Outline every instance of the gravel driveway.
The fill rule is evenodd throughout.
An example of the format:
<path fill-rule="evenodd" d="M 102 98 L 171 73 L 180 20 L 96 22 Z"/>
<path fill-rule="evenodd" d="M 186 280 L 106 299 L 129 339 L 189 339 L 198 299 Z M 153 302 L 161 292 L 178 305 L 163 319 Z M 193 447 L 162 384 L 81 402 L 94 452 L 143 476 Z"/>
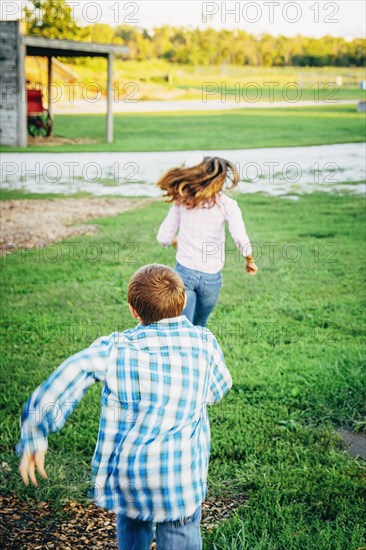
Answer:
<path fill-rule="evenodd" d="M 82 222 L 104 217 L 113 216 L 126 211 L 144 206 L 149 203 L 151 199 L 136 200 L 132 199 L 113 199 L 82 198 L 78 199 L 26 200 L 0 201 L 1 230 L 0 245 L 0 255 L 5 255 L 20 248 L 43 248 L 54 242 L 79 235 L 87 235 L 94 234 L 99 230 L 99 225 L 83 224 Z"/>
<path fill-rule="evenodd" d="M 87 192 L 95 196 L 160 197 L 160 190 L 154 185 L 158 178 L 169 168 L 180 165 L 188 158 L 202 158 L 203 155 L 224 157 L 235 163 L 241 176 L 240 189 L 243 193 L 263 192 L 276 196 L 307 193 L 315 191 L 336 192 L 343 192 L 344 185 L 354 192 L 363 193 L 366 187 L 360 183 L 365 181 L 365 143 L 354 143 L 303 147 L 285 147 L 231 150 L 153 152 L 95 153 L 2 153 L 2 188 L 6 190 L 21 189 L 27 192 L 69 194 L 80 192 Z"/>

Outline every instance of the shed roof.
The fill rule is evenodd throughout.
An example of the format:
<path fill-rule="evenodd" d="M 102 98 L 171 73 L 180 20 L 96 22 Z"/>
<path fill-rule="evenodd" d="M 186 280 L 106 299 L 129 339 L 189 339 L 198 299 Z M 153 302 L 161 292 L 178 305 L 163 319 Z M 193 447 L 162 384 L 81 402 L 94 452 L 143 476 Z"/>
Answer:
<path fill-rule="evenodd" d="M 78 41 L 52 39 L 30 35 L 21 37 L 26 48 L 26 54 L 34 56 L 45 56 L 49 57 L 53 56 L 74 57 L 108 57 L 109 54 L 122 55 L 127 55 L 129 51 L 128 46 L 99 43 L 80 42 Z"/>

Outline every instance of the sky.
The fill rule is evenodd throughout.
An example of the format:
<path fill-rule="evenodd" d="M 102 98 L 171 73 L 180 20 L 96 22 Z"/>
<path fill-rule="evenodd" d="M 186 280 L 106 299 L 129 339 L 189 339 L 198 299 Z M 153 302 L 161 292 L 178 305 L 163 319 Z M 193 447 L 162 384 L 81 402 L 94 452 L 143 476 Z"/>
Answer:
<path fill-rule="evenodd" d="M 140 1 L 108 0 L 91 1 L 87 0 L 66 0 L 72 8 L 75 18 L 81 26 L 95 22 L 113 25 L 128 24 L 149 29 L 166 24 L 176 26 L 224 29 L 241 29 L 254 34 L 269 33 L 275 35 L 293 36 L 297 34 L 318 37 L 328 34 L 349 39 L 366 36 L 366 2 L 362 0 L 339 0 L 335 1 L 323 0 L 299 0 L 295 1 L 283 0 L 229 1 L 174 0 L 144 0 Z M 1 0 L 1 19 L 6 20 L 20 18 L 22 6 L 28 2 L 19 0 Z"/>

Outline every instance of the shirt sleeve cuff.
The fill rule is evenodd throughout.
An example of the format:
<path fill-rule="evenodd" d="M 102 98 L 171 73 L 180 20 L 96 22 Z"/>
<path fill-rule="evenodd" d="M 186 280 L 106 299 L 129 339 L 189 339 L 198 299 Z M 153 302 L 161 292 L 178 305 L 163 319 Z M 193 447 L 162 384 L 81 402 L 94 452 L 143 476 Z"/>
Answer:
<path fill-rule="evenodd" d="M 41 431 L 36 429 L 36 430 L 29 432 L 22 431 L 21 439 L 16 446 L 16 452 L 20 457 L 24 454 L 33 454 L 37 452 L 46 451 L 48 447 L 48 442 L 47 438 Z"/>

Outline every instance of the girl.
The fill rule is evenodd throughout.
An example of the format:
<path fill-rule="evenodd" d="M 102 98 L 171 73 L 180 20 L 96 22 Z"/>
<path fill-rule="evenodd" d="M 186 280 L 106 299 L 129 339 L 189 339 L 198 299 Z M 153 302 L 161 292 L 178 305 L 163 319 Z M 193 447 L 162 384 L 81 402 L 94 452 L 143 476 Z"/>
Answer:
<path fill-rule="evenodd" d="M 173 204 L 167 216 L 160 227 L 157 236 L 158 241 L 162 246 L 177 245 L 176 265 L 175 270 L 182 278 L 186 289 L 187 303 L 183 313 L 194 325 L 206 326 L 207 320 L 217 301 L 222 282 L 222 270 L 225 259 L 225 222 L 228 222 L 229 231 L 241 253 L 246 259 L 246 271 L 253 276 L 258 270 L 253 260 L 251 246 L 245 227 L 240 209 L 236 201 L 223 194 L 222 190 L 226 182 L 226 188 L 234 188 L 240 179 L 234 163 L 218 157 L 196 157 L 182 167 L 172 168 L 157 182 L 158 187 L 163 190 L 165 199 Z"/>

